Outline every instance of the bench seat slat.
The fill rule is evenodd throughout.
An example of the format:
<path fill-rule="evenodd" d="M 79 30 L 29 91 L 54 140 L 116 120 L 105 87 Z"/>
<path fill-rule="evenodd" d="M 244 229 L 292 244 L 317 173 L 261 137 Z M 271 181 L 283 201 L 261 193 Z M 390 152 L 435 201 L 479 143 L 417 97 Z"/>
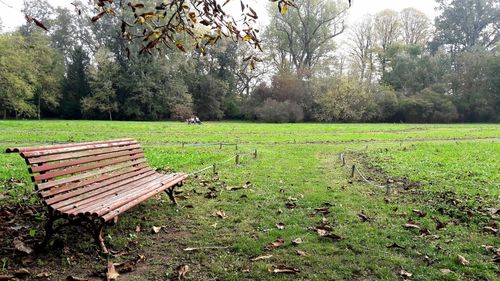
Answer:
<path fill-rule="evenodd" d="M 58 205 L 58 203 L 63 204 L 70 204 L 75 201 L 77 196 L 84 194 L 87 194 L 95 190 L 106 188 L 110 185 L 119 182 L 129 179 L 134 179 L 138 176 L 143 176 L 148 173 L 152 173 L 154 172 L 149 166 L 140 170 L 137 170 L 117 176 L 114 176 L 102 181 L 92 184 L 86 185 L 80 188 L 71 190 L 54 196 L 45 200 L 45 202 L 55 208 L 59 208 L 64 205 Z"/>
<path fill-rule="evenodd" d="M 84 157 L 99 155 L 110 153 L 123 151 L 128 150 L 139 149 L 141 145 L 135 144 L 124 146 L 109 148 L 99 149 L 79 152 L 60 154 L 44 156 L 39 157 L 27 158 L 27 162 L 31 165 L 36 164 L 53 162 L 63 160 L 74 159 Z"/>
<path fill-rule="evenodd" d="M 45 146 L 35 147 L 13 148 L 8 148 L 6 151 L 7 153 L 18 152 L 22 153 L 25 152 L 48 150 L 64 148 L 75 146 L 88 145 L 100 144 L 113 142 L 124 141 L 135 141 L 132 139 L 128 138 L 126 139 L 120 139 L 104 141 L 96 141 L 90 142 L 76 143 L 62 144 Z"/>
<path fill-rule="evenodd" d="M 64 212 L 72 208 L 78 208 L 86 204 L 97 200 L 101 197 L 107 192 L 117 192 L 118 189 L 123 188 L 130 188 L 131 185 L 137 184 L 153 177 L 156 172 L 150 170 L 143 173 L 110 183 L 104 186 L 91 187 L 77 190 L 73 196 L 63 201 L 59 201 L 58 203 L 51 204 L 51 207 L 60 211 Z"/>
<path fill-rule="evenodd" d="M 137 149 L 135 150 L 125 151 L 96 156 L 79 159 L 67 161 L 51 164 L 46 164 L 30 168 L 30 173 L 46 172 L 52 170 L 58 169 L 90 163 L 109 159 L 116 158 L 123 156 L 134 155 L 139 153 L 143 153 L 141 149 Z"/>
<path fill-rule="evenodd" d="M 33 176 L 34 181 L 40 181 L 54 178 L 58 177 L 72 174 L 96 169 L 112 165 L 142 158 L 144 158 L 144 154 L 142 151 L 131 156 L 119 158 L 112 160 L 103 162 L 99 162 L 94 164 L 81 166 L 47 173 Z"/>
<path fill-rule="evenodd" d="M 173 175 L 163 175 L 159 174 L 134 184 L 130 185 L 125 188 L 103 194 L 92 202 L 81 207 L 75 208 L 67 212 L 70 214 L 82 214 L 89 215 L 106 206 L 108 206 L 113 203 L 119 202 L 128 196 L 132 196 L 134 194 L 145 193 L 149 187 L 160 183 L 161 181 L 173 178 Z"/>
<path fill-rule="evenodd" d="M 52 197 L 61 193 L 67 192 L 76 189 L 89 185 L 97 183 L 116 177 L 142 169 L 146 168 L 151 169 L 145 162 L 136 166 L 129 168 L 110 173 L 107 173 L 97 177 L 93 177 L 88 179 L 76 182 L 71 183 L 56 187 L 51 187 L 40 192 L 43 198 Z"/>
<path fill-rule="evenodd" d="M 115 141 L 111 142 L 94 144 L 84 145 L 77 145 L 68 147 L 52 149 L 25 152 L 21 152 L 21 156 L 24 158 L 38 157 L 42 156 L 58 154 L 88 150 L 92 150 L 102 148 L 122 146 L 134 144 L 137 144 L 137 141 L 129 141 Z"/>
<path fill-rule="evenodd" d="M 167 187 L 168 183 L 177 182 L 182 178 L 182 175 L 176 175 L 173 177 L 169 177 L 168 180 L 162 179 L 155 180 L 147 185 L 118 196 L 116 196 L 115 200 L 111 200 L 105 201 L 104 205 L 97 209 L 91 210 L 90 215 L 97 217 L 101 217 L 106 214 L 127 204 L 141 197 L 145 194 L 149 194 L 153 192 L 153 190 L 155 194 L 158 194 L 168 188 Z M 89 214 L 87 211 L 85 214 Z"/>
<path fill-rule="evenodd" d="M 173 181 L 166 183 L 164 183 L 162 187 L 145 194 L 113 210 L 102 216 L 102 219 L 106 222 L 111 220 L 115 217 L 119 215 L 133 207 L 143 202 L 151 197 L 156 195 L 162 192 L 183 181 L 187 178 L 187 175 L 182 175 L 181 177 L 177 178 Z"/>
<path fill-rule="evenodd" d="M 141 158 L 134 161 L 128 162 L 113 166 L 105 167 L 101 169 L 72 176 L 56 180 L 52 180 L 48 182 L 40 183 L 36 185 L 39 190 L 41 190 L 56 186 L 84 179 L 91 177 L 96 176 L 109 172 L 119 170 L 119 169 L 128 167 L 146 162 L 145 158 Z"/>

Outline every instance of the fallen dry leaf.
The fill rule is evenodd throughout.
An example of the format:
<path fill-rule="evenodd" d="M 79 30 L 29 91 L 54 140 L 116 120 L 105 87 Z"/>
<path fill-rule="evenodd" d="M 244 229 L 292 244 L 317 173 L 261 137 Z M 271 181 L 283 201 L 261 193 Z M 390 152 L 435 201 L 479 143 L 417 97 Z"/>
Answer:
<path fill-rule="evenodd" d="M 289 209 L 293 209 L 297 208 L 297 204 L 294 202 L 288 202 L 287 204 L 286 202 L 286 207 Z"/>
<path fill-rule="evenodd" d="M 107 281 L 116 280 L 118 278 L 119 274 L 116 270 L 113 262 L 112 261 L 108 261 L 107 271 L 106 276 Z"/>
<path fill-rule="evenodd" d="M 250 269 L 246 268 L 247 269 L 242 269 L 241 272 L 244 273 L 249 273 L 250 271 Z"/>
<path fill-rule="evenodd" d="M 298 256 L 307 256 L 307 253 L 303 251 L 297 250 L 296 252 Z"/>
<path fill-rule="evenodd" d="M 152 228 L 152 232 L 155 234 L 157 234 L 161 231 L 162 227 L 163 226 L 158 227 L 154 226 Z"/>
<path fill-rule="evenodd" d="M 425 217 L 427 214 L 426 213 L 422 211 L 417 209 L 413 209 L 412 211 L 420 217 Z"/>
<path fill-rule="evenodd" d="M 448 274 L 454 272 L 449 269 L 445 268 L 446 269 L 440 269 L 441 272 L 445 274 Z"/>
<path fill-rule="evenodd" d="M 269 251 L 282 246 L 284 245 L 284 241 L 283 239 L 279 239 L 275 241 L 267 245 L 266 245 L 265 249 Z"/>
<path fill-rule="evenodd" d="M 32 254 L 34 252 L 33 249 L 28 246 L 23 242 L 17 239 L 13 241 L 15 249 L 19 251 L 28 255 Z"/>
<path fill-rule="evenodd" d="M 326 224 L 322 224 L 315 227 L 316 230 L 333 231 L 331 230 L 335 229 L 331 226 Z"/>
<path fill-rule="evenodd" d="M 221 211 L 217 211 L 213 213 L 212 212 L 212 216 L 221 218 L 222 219 L 228 218 L 227 217 L 224 211 L 220 210 Z"/>
<path fill-rule="evenodd" d="M 486 250 L 486 251 L 490 251 L 494 252 L 495 251 L 495 247 L 490 245 L 482 245 L 480 246 Z M 499 251 L 500 253 L 500 248 L 498 249 Z"/>
<path fill-rule="evenodd" d="M 470 262 L 464 257 L 460 255 L 457 256 L 458 261 L 461 265 L 465 266 L 469 265 Z"/>
<path fill-rule="evenodd" d="M 434 262 L 429 256 L 425 255 L 424 257 L 424 261 L 426 261 L 427 265 L 430 265 L 434 263 Z"/>
<path fill-rule="evenodd" d="M 409 223 L 404 224 L 403 227 L 407 229 L 420 229 L 420 226 L 417 225 L 413 223 L 407 222 Z"/>
<path fill-rule="evenodd" d="M 185 277 L 185 276 L 189 270 L 189 266 L 187 265 L 181 265 L 176 268 L 176 269 L 178 273 L 178 278 L 179 280 L 183 280 Z"/>
<path fill-rule="evenodd" d="M 419 231 L 421 235 L 425 236 L 426 235 L 431 235 L 431 232 L 426 228 L 421 228 L 423 229 L 419 229 L 421 230 Z"/>
<path fill-rule="evenodd" d="M 21 268 L 14 271 L 14 275 L 17 277 L 22 278 L 26 278 L 31 275 L 31 273 L 28 269 L 24 268 Z"/>
<path fill-rule="evenodd" d="M 326 235 L 321 235 L 322 238 L 327 238 L 337 241 L 339 241 L 343 239 L 341 236 L 331 233 L 327 233 Z"/>
<path fill-rule="evenodd" d="M 325 215 L 330 213 L 329 207 L 323 207 L 321 208 L 316 208 L 313 214 L 321 214 Z"/>
<path fill-rule="evenodd" d="M 399 275 L 405 279 L 411 278 L 413 274 L 409 272 L 402 270 L 401 270 L 399 274 Z"/>
<path fill-rule="evenodd" d="M 436 219 L 436 230 L 438 230 L 442 229 L 446 227 L 447 223 L 443 222 L 439 221 L 441 220 Z"/>
<path fill-rule="evenodd" d="M 139 233 L 140 231 L 141 233 L 141 226 L 139 225 L 137 225 L 135 229 L 135 232 Z"/>
<path fill-rule="evenodd" d="M 0 275 L 0 280 L 3 281 L 7 281 L 12 280 L 16 277 L 15 276 L 11 275 Z"/>
<path fill-rule="evenodd" d="M 327 234 L 329 232 L 323 229 L 318 229 L 320 228 L 316 229 L 317 232 L 319 236 L 323 236 Z"/>
<path fill-rule="evenodd" d="M 52 274 L 48 272 L 42 272 L 40 273 L 36 275 L 35 274 L 35 278 L 48 278 L 52 276 Z"/>
<path fill-rule="evenodd" d="M 270 258 L 274 256 L 272 255 L 262 255 L 264 256 L 259 256 L 255 258 L 251 259 L 251 261 L 255 261 L 262 260 L 270 259 Z"/>
<path fill-rule="evenodd" d="M 301 238 L 297 238 L 297 239 L 292 240 L 292 244 L 295 246 L 296 246 L 303 243 L 303 240 Z"/>
<path fill-rule="evenodd" d="M 282 266 L 278 266 L 274 267 L 274 266 L 271 268 L 269 268 L 269 272 L 275 273 L 286 274 L 292 274 L 294 275 L 300 273 L 300 270 L 299 270 L 295 268 L 288 267 Z"/>
<path fill-rule="evenodd" d="M 487 227 L 483 227 L 483 231 L 493 234 L 497 234 L 498 233 L 498 229 L 494 228 L 490 226 L 485 226 Z"/>
<path fill-rule="evenodd" d="M 285 225 L 282 223 L 278 223 L 275 225 L 278 230 L 284 230 L 285 229 Z"/>
<path fill-rule="evenodd" d="M 123 273 L 127 273 L 135 271 L 137 267 L 136 266 L 137 262 L 135 261 L 134 261 L 131 260 L 120 263 L 114 263 L 115 268 L 117 272 L 121 274 Z"/>
<path fill-rule="evenodd" d="M 371 220 L 363 211 L 362 212 L 357 214 L 357 215 L 361 220 L 362 222 L 366 222 Z"/>

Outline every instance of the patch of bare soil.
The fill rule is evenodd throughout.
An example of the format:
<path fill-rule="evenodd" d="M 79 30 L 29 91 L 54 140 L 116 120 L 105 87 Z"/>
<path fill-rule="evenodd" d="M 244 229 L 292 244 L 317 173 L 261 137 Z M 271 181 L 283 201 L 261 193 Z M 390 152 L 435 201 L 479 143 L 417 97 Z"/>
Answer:
<path fill-rule="evenodd" d="M 500 215 L 500 209 L 498 209 L 498 201 L 490 196 L 485 196 L 470 194 L 460 194 L 450 190 L 440 191 L 434 191 L 426 189 L 423 183 L 410 181 L 407 177 L 394 177 L 390 175 L 380 167 L 371 165 L 367 155 L 363 153 L 350 153 L 349 157 L 362 168 L 363 172 L 368 180 L 377 184 L 388 188 L 386 201 L 396 200 L 400 202 L 409 203 L 418 203 L 423 204 L 443 215 L 447 216 L 458 223 L 468 225 L 477 224 L 498 229 L 497 225 L 497 221 Z"/>

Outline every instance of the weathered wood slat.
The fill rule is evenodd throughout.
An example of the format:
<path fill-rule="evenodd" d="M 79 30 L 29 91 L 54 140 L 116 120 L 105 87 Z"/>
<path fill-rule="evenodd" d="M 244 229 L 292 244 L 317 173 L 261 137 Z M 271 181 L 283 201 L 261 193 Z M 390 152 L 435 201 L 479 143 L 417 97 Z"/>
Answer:
<path fill-rule="evenodd" d="M 27 163 L 31 165 L 43 163 L 47 163 L 52 162 L 64 160 L 73 159 L 84 157 L 99 155 L 116 152 L 128 150 L 139 149 L 141 145 L 135 144 L 131 145 L 110 148 L 98 149 L 86 151 L 71 153 L 60 154 L 45 156 L 30 158 L 27 159 Z"/>
<path fill-rule="evenodd" d="M 143 153 L 143 151 L 139 149 L 134 150 L 125 151 L 96 156 L 67 161 L 50 164 L 46 164 L 38 166 L 32 167 L 29 169 L 31 173 L 47 172 L 47 171 L 64 168 L 74 166 L 105 160 L 124 156 L 133 155 L 140 153 Z"/>
<path fill-rule="evenodd" d="M 182 176 L 172 181 L 165 183 L 161 187 L 151 191 L 117 208 L 101 216 L 102 220 L 106 222 L 111 220 L 115 217 L 130 209 L 137 205 L 154 196 L 184 181 L 187 177 L 187 175 L 182 175 Z"/>
<path fill-rule="evenodd" d="M 107 143 L 121 141 L 135 141 L 132 139 L 129 138 L 125 139 L 120 139 L 104 141 L 98 141 L 88 142 L 76 143 L 62 144 L 43 146 L 34 147 L 12 148 L 7 148 L 6 152 L 8 153 L 19 152 L 26 152 L 37 151 L 48 150 L 64 148 L 75 146 L 77 146 L 99 144 Z"/>
<path fill-rule="evenodd" d="M 86 189 L 87 192 L 72 197 L 68 199 L 55 204 L 51 204 L 52 207 L 62 212 L 64 212 L 70 209 L 75 209 L 80 208 L 89 203 L 95 203 L 101 198 L 106 196 L 106 194 L 110 194 L 118 192 L 122 189 L 129 189 L 136 185 L 139 185 L 148 181 L 152 181 L 155 177 L 159 177 L 157 173 L 153 171 L 150 171 L 145 173 L 130 177 L 124 180 L 118 181 L 105 186 L 105 188 L 101 187 L 93 189 Z"/>
<path fill-rule="evenodd" d="M 38 157 L 48 155 L 60 154 L 79 151 L 92 150 L 96 149 L 128 145 L 135 144 L 138 142 L 130 140 L 131 141 L 116 141 L 104 143 L 96 144 L 82 145 L 66 147 L 54 149 L 50 149 L 38 151 L 21 152 L 21 156 L 24 158 Z"/>
<path fill-rule="evenodd" d="M 170 178 L 166 181 L 159 179 L 147 184 L 144 188 L 133 190 L 129 192 L 116 196 L 113 200 L 106 201 L 104 205 L 90 211 L 85 212 L 86 215 L 91 215 L 96 217 L 100 217 L 112 211 L 125 205 L 138 198 L 143 196 L 145 194 L 149 194 L 153 191 L 160 190 L 156 194 L 161 192 L 167 188 L 162 188 L 167 185 L 162 183 L 165 182 L 172 183 L 181 178 L 181 175 L 176 175 L 174 178 Z"/>
<path fill-rule="evenodd" d="M 52 180 L 47 182 L 42 183 L 38 183 L 36 186 L 38 190 L 41 190 L 68 183 L 77 181 L 91 177 L 118 170 L 124 168 L 139 164 L 146 162 L 147 161 L 143 158 L 130 162 L 126 162 L 118 165 L 107 167 L 103 167 L 102 169 L 72 176 L 56 180 Z"/>
<path fill-rule="evenodd" d="M 47 173 L 36 175 L 32 177 L 35 182 L 44 180 L 51 179 L 62 176 L 64 176 L 96 169 L 116 164 L 130 161 L 138 159 L 144 158 L 144 154 L 145 153 L 141 152 L 131 156 L 119 158 L 108 161 L 100 162 L 89 165 L 81 166 Z"/>
<path fill-rule="evenodd" d="M 70 183 L 65 185 L 54 187 L 49 187 L 49 189 L 40 192 L 43 198 L 51 197 L 61 193 L 67 192 L 76 189 L 89 185 L 101 182 L 118 176 L 136 171 L 144 168 L 151 169 L 147 164 L 143 163 L 133 167 L 121 170 L 107 174 L 104 174 L 100 176 L 76 182 Z"/>
<path fill-rule="evenodd" d="M 67 204 L 72 204 L 76 200 L 75 198 L 81 195 L 86 194 L 90 194 L 92 191 L 106 188 L 110 185 L 119 182 L 121 183 L 128 179 L 133 180 L 137 180 L 136 176 L 140 176 L 144 177 L 155 172 L 150 167 L 146 167 L 140 170 L 137 170 L 117 176 L 113 176 L 105 180 L 93 184 L 89 184 L 77 189 L 73 189 L 69 191 L 62 194 L 58 194 L 52 197 L 45 200 L 46 203 L 52 206 L 57 209 Z"/>
<path fill-rule="evenodd" d="M 128 189 L 122 190 L 119 192 L 113 192 L 101 198 L 92 204 L 88 205 L 84 208 L 77 210 L 77 213 L 83 213 L 89 215 L 94 212 L 101 208 L 104 208 L 114 202 L 118 202 L 133 194 L 146 193 L 148 189 L 164 180 L 169 180 L 174 178 L 174 175 L 164 175 L 160 174 L 158 176 L 142 181 L 138 184 L 131 185 Z"/>

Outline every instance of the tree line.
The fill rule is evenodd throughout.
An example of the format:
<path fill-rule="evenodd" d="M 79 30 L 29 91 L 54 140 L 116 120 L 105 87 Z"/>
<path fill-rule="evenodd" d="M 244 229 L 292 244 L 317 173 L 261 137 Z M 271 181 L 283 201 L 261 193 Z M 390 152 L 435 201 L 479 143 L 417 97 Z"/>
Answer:
<path fill-rule="evenodd" d="M 438 0 L 440 15 L 433 21 L 416 9 L 408 8 L 400 12 L 389 10 L 367 16 L 350 26 L 345 23 L 348 7 L 347 1 L 313 0 L 296 1 L 296 8 L 288 8 L 287 14 L 270 6 L 270 22 L 263 32 L 262 51 L 241 42 L 223 38 L 215 44 L 205 45 L 203 49 L 180 35 L 173 42 L 184 42 L 181 48 L 157 48 L 146 54 L 138 54 L 156 34 L 144 35 L 141 25 L 129 27 L 126 31 L 146 39 L 138 41 L 124 40 L 120 18 L 103 15 L 97 22 L 90 21 L 88 16 L 94 12 L 92 7 L 79 5 L 77 9 L 55 8 L 46 1 L 25 1 L 24 13 L 43 22 L 49 32 L 28 23 L 13 32 L 0 34 L 0 112 L 4 118 L 45 118 L 135 120 L 183 120 L 195 115 L 204 120 L 238 119 L 271 122 L 497 122 L 500 117 L 500 46 L 499 41 L 500 5 L 496 0 Z M 194 25 L 193 33 L 210 34 L 203 25 Z M 142 1 L 145 10 L 155 7 L 155 1 Z"/>

